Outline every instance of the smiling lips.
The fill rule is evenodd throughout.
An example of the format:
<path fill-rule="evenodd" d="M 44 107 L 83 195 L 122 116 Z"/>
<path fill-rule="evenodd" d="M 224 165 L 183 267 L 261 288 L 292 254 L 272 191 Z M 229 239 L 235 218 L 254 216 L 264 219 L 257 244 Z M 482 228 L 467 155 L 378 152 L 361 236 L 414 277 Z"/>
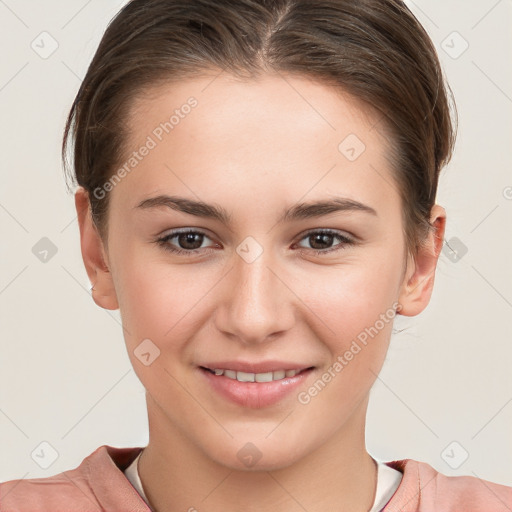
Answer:
<path fill-rule="evenodd" d="M 202 374 L 213 390 L 217 392 L 226 399 L 243 407 L 256 408 L 267 407 L 276 404 L 288 396 L 311 375 L 315 367 L 285 360 L 278 360 L 254 362 L 247 362 L 232 360 L 209 362 L 199 365 Z"/>
<path fill-rule="evenodd" d="M 265 363 L 250 365 L 250 364 L 230 363 L 216 363 L 209 366 L 200 366 L 199 370 L 211 388 L 229 401 L 245 408 L 261 408 L 275 405 L 291 395 L 293 391 L 306 382 L 315 368 L 280 362 L 271 364 Z"/>

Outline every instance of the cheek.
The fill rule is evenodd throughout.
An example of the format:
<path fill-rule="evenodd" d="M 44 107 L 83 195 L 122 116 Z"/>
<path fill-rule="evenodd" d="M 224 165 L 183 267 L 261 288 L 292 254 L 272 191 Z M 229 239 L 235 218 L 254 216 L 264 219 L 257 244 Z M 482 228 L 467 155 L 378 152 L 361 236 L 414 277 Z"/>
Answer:
<path fill-rule="evenodd" d="M 390 253 L 388 258 L 380 251 L 380 258 L 371 259 L 338 269 L 315 280 L 316 286 L 303 288 L 303 293 L 307 293 L 308 304 L 317 318 L 315 322 L 311 321 L 309 325 L 317 325 L 316 337 L 320 339 L 329 352 L 328 362 L 321 370 L 320 380 L 327 381 L 325 399 L 332 393 L 332 400 L 341 406 L 340 412 L 350 410 L 369 390 L 381 368 L 388 348 L 395 315 L 397 292 L 401 271 L 399 261 Z M 322 383 L 318 383 L 317 388 L 322 389 Z"/>
<path fill-rule="evenodd" d="M 388 348 L 395 315 L 396 299 L 389 287 L 382 287 L 375 279 L 384 278 L 383 274 L 368 272 L 361 273 L 353 272 L 344 279 L 331 283 L 329 292 L 322 295 L 318 294 L 314 311 L 319 318 L 316 322 L 317 330 L 315 334 L 327 349 L 328 357 L 318 373 L 317 378 L 308 389 L 303 390 L 299 398 L 300 404 L 311 404 L 309 410 L 313 416 L 331 414 L 334 420 L 333 425 L 343 424 L 351 413 L 367 395 L 382 367 Z"/>
<path fill-rule="evenodd" d="M 202 314 L 205 296 L 215 283 L 215 273 L 210 269 L 191 271 L 188 265 L 170 265 L 153 256 L 141 257 L 124 262 L 118 269 L 117 277 L 120 284 L 118 297 L 124 325 L 128 331 L 125 335 L 130 346 L 138 343 L 145 338 L 153 339 L 161 349 L 170 350 L 177 350 L 181 340 L 185 340 L 193 334 L 191 330 Z"/>
<path fill-rule="evenodd" d="M 381 314 L 388 312 L 398 296 L 401 267 L 393 255 L 388 258 L 381 252 L 372 262 L 368 257 L 358 262 L 352 261 L 349 265 L 328 269 L 328 272 L 318 273 L 312 280 L 311 276 L 302 280 L 302 296 L 307 298 L 306 302 L 318 315 L 330 329 L 330 334 L 340 340 L 346 340 L 355 336 L 366 327 L 373 325 Z"/>
<path fill-rule="evenodd" d="M 205 311 L 205 295 L 214 284 L 207 281 L 208 277 L 199 278 L 184 267 L 166 265 L 159 261 L 152 261 L 148 258 L 142 266 L 134 259 L 118 271 L 118 277 L 122 284 L 122 290 L 119 304 L 122 316 L 126 348 L 133 367 L 144 387 L 161 403 L 165 403 L 169 395 L 174 397 L 176 404 L 181 403 L 183 408 L 187 407 L 189 397 L 183 395 L 175 379 L 181 382 L 186 376 L 182 373 L 187 369 L 181 365 L 190 359 L 190 342 L 201 328 L 204 319 L 209 317 Z"/>

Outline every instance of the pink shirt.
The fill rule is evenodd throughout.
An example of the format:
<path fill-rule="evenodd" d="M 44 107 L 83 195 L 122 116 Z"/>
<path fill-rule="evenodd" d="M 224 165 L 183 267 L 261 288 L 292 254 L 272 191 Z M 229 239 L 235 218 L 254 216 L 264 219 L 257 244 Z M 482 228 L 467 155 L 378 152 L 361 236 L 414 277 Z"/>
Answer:
<path fill-rule="evenodd" d="M 140 452 L 142 447 L 120 448 L 103 445 L 86 457 L 78 467 L 50 477 L 22 480 L 13 480 L 0 484 L 0 512 L 90 512 L 102 510 L 113 512 L 151 512 L 147 505 L 123 473 Z M 496 484 L 471 476 L 448 477 L 438 472 L 428 464 L 409 459 L 386 462 L 387 465 L 403 473 L 400 485 L 384 509 L 385 512 L 512 512 L 512 487 Z"/>

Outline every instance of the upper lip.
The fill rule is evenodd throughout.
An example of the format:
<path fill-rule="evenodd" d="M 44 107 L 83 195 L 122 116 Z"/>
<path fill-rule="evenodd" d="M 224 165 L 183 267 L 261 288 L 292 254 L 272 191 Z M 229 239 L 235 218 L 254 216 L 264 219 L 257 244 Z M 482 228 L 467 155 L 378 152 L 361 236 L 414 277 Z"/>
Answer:
<path fill-rule="evenodd" d="M 267 361 L 254 362 L 234 361 L 223 361 L 201 364 L 200 366 L 207 368 L 211 370 L 218 369 L 225 369 L 250 373 L 266 373 L 281 370 L 303 370 L 312 367 L 312 365 L 305 365 L 300 363 L 296 363 L 288 361 L 271 360 Z"/>

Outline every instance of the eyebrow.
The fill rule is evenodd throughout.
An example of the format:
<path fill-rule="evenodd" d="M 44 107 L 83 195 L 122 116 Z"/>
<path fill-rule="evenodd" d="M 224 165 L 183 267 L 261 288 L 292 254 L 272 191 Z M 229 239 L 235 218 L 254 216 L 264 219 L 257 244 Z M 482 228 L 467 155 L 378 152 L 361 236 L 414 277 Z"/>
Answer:
<path fill-rule="evenodd" d="M 285 209 L 278 223 L 315 218 L 337 212 L 351 212 L 358 211 L 370 214 L 377 217 L 378 215 L 375 209 L 358 201 L 346 198 L 339 197 L 335 197 L 330 199 L 313 202 L 296 204 L 292 207 Z M 219 221 L 225 224 L 230 224 L 232 216 L 223 208 L 214 204 L 210 204 L 177 196 L 159 195 L 154 197 L 148 198 L 143 200 L 133 208 L 140 209 L 148 209 L 162 207 L 166 207 L 184 213 L 204 218 L 208 218 Z"/>

